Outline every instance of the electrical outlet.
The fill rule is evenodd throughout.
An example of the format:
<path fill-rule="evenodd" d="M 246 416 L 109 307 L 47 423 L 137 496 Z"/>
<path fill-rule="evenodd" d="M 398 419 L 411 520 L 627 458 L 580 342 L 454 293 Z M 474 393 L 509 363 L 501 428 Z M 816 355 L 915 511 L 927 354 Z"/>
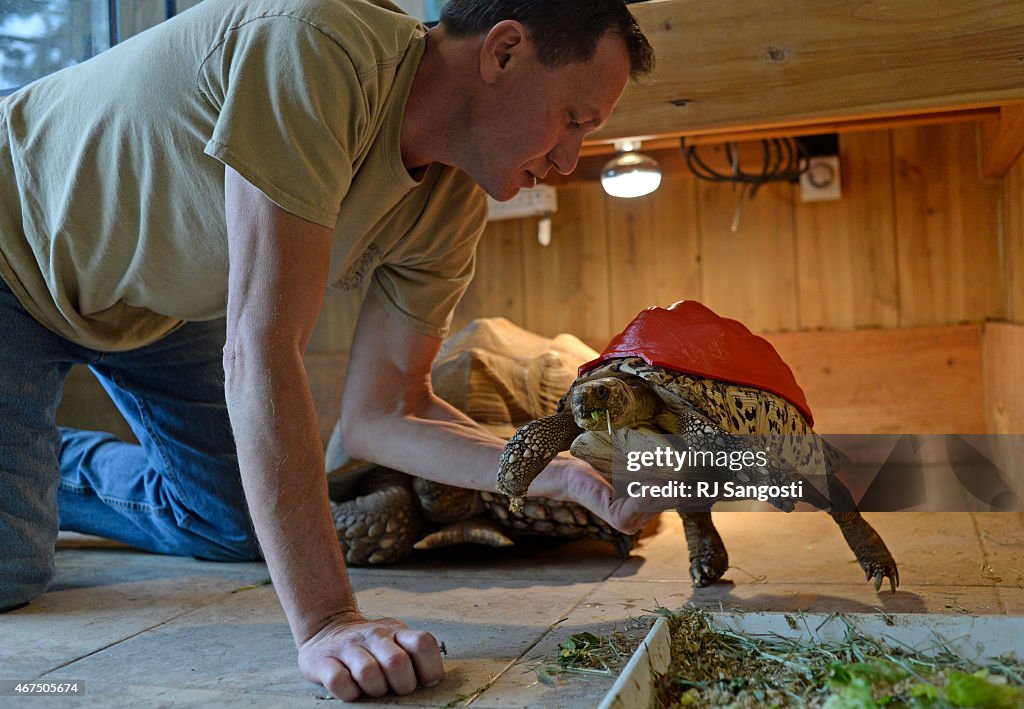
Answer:
<path fill-rule="evenodd" d="M 508 201 L 500 202 L 488 197 L 489 212 L 488 221 L 496 221 L 508 219 L 550 215 L 557 212 L 557 191 L 555 187 L 547 185 L 539 185 L 529 189 L 521 189 L 515 197 Z"/>
<path fill-rule="evenodd" d="M 802 202 L 837 200 L 841 198 L 841 185 L 840 162 L 839 157 L 835 155 L 829 156 L 815 156 L 808 159 L 808 168 L 800 175 L 800 197 Z"/>

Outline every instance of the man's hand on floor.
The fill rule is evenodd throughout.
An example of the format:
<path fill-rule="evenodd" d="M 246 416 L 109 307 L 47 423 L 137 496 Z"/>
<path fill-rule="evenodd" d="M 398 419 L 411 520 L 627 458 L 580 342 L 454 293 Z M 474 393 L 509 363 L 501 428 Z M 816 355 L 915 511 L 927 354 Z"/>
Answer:
<path fill-rule="evenodd" d="M 403 622 L 390 618 L 367 619 L 357 612 L 336 619 L 300 646 L 298 660 L 301 672 L 307 679 L 321 684 L 337 699 L 352 701 L 364 694 L 377 698 L 391 692 L 398 695 L 410 694 L 419 686 L 432 687 L 445 677 L 438 641 L 427 632 L 409 629 Z"/>

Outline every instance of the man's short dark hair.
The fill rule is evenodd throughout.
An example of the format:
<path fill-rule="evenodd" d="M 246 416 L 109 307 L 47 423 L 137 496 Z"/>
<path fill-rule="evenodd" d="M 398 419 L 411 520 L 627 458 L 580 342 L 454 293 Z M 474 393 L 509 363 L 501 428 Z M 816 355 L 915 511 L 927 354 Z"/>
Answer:
<path fill-rule="evenodd" d="M 598 41 L 608 32 L 622 36 L 630 58 L 630 75 L 635 79 L 650 73 L 654 67 L 654 51 L 623 0 L 450 0 L 442 11 L 440 22 L 453 37 L 469 37 L 487 32 L 496 24 L 504 20 L 516 20 L 524 25 L 535 47 L 538 60 L 549 70 L 574 62 L 586 62 L 594 55 Z"/>

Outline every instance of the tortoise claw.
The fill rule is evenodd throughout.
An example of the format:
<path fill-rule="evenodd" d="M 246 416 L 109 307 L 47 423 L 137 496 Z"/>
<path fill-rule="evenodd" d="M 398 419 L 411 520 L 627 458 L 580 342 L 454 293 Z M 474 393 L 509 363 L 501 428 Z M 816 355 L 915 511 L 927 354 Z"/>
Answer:
<path fill-rule="evenodd" d="M 875 590 L 879 590 L 883 581 L 888 577 L 893 594 L 899 584 L 897 565 L 891 554 L 878 534 L 857 512 L 836 512 L 831 514 L 839 526 L 847 542 L 865 573 L 865 580 L 873 583 Z"/>
<path fill-rule="evenodd" d="M 689 554 L 689 572 L 694 587 L 704 587 L 716 582 L 723 576 L 729 565 L 728 555 L 720 536 L 714 526 L 709 512 L 686 513 L 680 512 L 684 527 Z"/>
<path fill-rule="evenodd" d="M 899 583 L 898 570 L 893 562 L 889 564 L 874 562 L 866 562 L 864 566 L 867 580 L 872 582 L 875 592 L 879 591 L 884 581 L 888 579 L 890 587 L 892 593 L 895 593 Z"/>
<path fill-rule="evenodd" d="M 691 559 L 690 570 L 690 575 L 694 586 L 699 587 L 706 587 L 718 581 L 728 568 L 728 562 L 727 557 L 723 554 L 722 556 L 714 555 L 708 555 Z"/>
<path fill-rule="evenodd" d="M 693 585 L 697 587 L 704 587 L 713 583 L 712 579 L 708 578 L 710 574 L 706 565 L 692 564 L 690 570 L 690 574 Z"/>

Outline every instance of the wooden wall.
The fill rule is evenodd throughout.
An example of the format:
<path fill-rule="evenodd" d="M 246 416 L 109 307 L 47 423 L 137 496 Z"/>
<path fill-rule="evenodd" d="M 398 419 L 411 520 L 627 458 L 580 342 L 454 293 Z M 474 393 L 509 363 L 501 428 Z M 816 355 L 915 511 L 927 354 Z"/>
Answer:
<path fill-rule="evenodd" d="M 1024 346 L 1024 325 L 1005 323 L 991 323 L 985 326 L 984 360 L 983 364 L 986 424 L 987 432 L 1002 434 L 1024 434 Z"/>
<path fill-rule="evenodd" d="M 1024 156 L 1018 160 L 1002 181 L 1003 245 L 1005 296 L 1004 306 L 1007 320 L 1017 323 L 1024 323 Z"/>
<path fill-rule="evenodd" d="M 815 429 L 822 433 L 888 434 L 893 433 L 938 434 L 946 433 L 977 434 L 986 433 L 983 386 L 983 328 L 978 325 L 948 325 L 935 327 L 775 333 L 766 335 L 790 367 L 806 395 L 815 417 Z"/>
<path fill-rule="evenodd" d="M 770 337 L 793 368 L 815 410 L 821 430 L 829 432 L 1024 432 L 1024 400 L 1021 396 L 1021 328 L 994 331 L 985 322 L 1004 319 L 1024 324 L 1024 161 L 1000 182 L 986 184 L 977 178 L 974 124 L 846 134 L 841 137 L 843 200 L 803 205 L 793 184 L 767 186 L 744 205 L 737 233 L 729 230 L 738 197 L 729 186 L 699 182 L 685 171 L 678 156 L 661 189 L 649 197 L 626 201 L 606 197 L 596 182 L 579 182 L 561 187 L 551 246 L 539 246 L 534 219 L 490 223 L 480 248 L 477 275 L 456 315 L 455 328 L 476 317 L 499 315 L 547 336 L 568 330 L 598 349 L 642 308 L 692 297 Z M 307 359 L 324 433 L 334 423 L 359 296 L 334 296 L 327 301 Z M 96 399 L 69 394 L 65 410 L 77 410 L 70 423 L 84 425 Z M 69 391 L 86 387 L 81 376 L 74 378 Z"/>
<path fill-rule="evenodd" d="M 501 315 L 531 330 L 550 336 L 566 330 L 599 348 L 641 309 L 692 297 L 760 332 L 927 326 L 1002 320 L 1012 308 L 1024 319 L 1024 295 L 1010 303 L 1008 284 L 1024 285 L 1024 263 L 1006 274 L 1000 203 L 1017 184 L 1017 225 L 1024 196 L 1024 173 L 1019 165 L 1004 184 L 981 182 L 976 168 L 975 123 L 844 134 L 840 140 L 843 198 L 836 202 L 800 203 L 796 184 L 774 184 L 761 188 L 754 199 L 745 200 L 737 233 L 729 231 L 739 195 L 730 186 L 699 181 L 686 171 L 677 155 L 660 190 L 647 197 L 627 201 L 606 196 L 595 181 L 578 182 L 559 188 L 559 210 L 554 217 L 551 246 L 537 244 L 535 218 L 491 223 L 479 247 L 477 276 L 456 313 L 455 327 L 482 315 Z M 317 350 L 345 349 L 356 309 L 351 298 L 330 298 L 312 347 Z M 1016 259 L 1024 262 L 1023 227 L 1017 226 Z"/>
<path fill-rule="evenodd" d="M 992 436 L 988 441 L 990 458 L 1017 483 L 1017 495 L 1024 495 L 1024 434 L 1024 376 L 1024 325 L 1013 323 L 992 323 L 985 326 L 983 362 L 986 427 L 986 432 L 992 434 L 1011 434 Z"/>
<path fill-rule="evenodd" d="M 477 276 L 456 313 L 455 328 L 479 316 L 499 315 L 548 336 L 568 330 L 598 349 L 642 308 L 692 297 L 768 336 L 793 367 L 825 432 L 1024 432 L 1024 401 L 1013 397 L 996 417 L 984 392 L 997 386 L 983 371 L 983 363 L 1002 362 L 998 381 L 1006 388 L 1017 371 L 1006 336 L 989 338 L 983 324 L 998 319 L 1024 320 L 1024 161 L 1002 182 L 986 183 L 978 178 L 974 123 L 843 134 L 840 140 L 843 198 L 835 202 L 801 204 L 795 184 L 767 185 L 743 205 L 738 232 L 729 231 L 738 197 L 731 186 L 696 181 L 676 154 L 665 161 L 666 180 L 654 195 L 630 201 L 606 197 L 597 182 L 576 181 L 560 188 L 551 246 L 538 245 L 534 219 L 490 223 L 480 247 Z M 330 299 L 313 341 L 318 372 L 329 372 L 330 352 L 346 349 L 356 307 L 353 299 Z"/>
<path fill-rule="evenodd" d="M 801 204 L 795 184 L 768 185 L 744 204 L 737 233 L 729 230 L 738 198 L 731 186 L 699 181 L 679 169 L 654 195 L 632 201 L 606 197 L 595 182 L 562 187 L 551 246 L 537 245 L 533 220 L 491 224 L 482 244 L 477 278 L 457 314 L 460 323 L 483 313 L 498 313 L 546 335 L 569 329 L 591 343 L 601 344 L 642 308 L 692 297 L 760 332 L 942 325 L 1004 318 L 1006 307 L 1000 240 L 1000 184 L 984 184 L 976 174 L 974 124 L 844 134 L 840 139 L 844 198 L 835 202 Z"/>

